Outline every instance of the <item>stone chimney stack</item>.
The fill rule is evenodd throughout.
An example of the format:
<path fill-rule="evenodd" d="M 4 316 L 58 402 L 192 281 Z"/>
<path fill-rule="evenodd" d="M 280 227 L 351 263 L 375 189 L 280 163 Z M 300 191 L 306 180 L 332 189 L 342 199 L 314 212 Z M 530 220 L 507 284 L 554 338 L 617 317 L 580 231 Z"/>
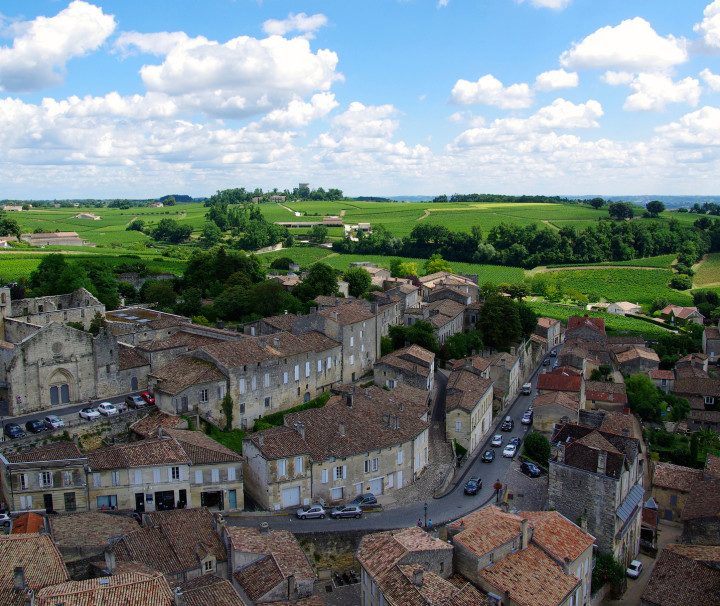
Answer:
<path fill-rule="evenodd" d="M 419 567 L 420 568 L 416 568 L 413 572 L 413 578 L 412 582 L 414 586 L 422 587 L 423 583 L 423 569 Z"/>
<path fill-rule="evenodd" d="M 564 463 L 565 453 L 565 443 L 562 442 L 558 444 L 557 453 L 557 462 L 560 463 Z"/>
<path fill-rule="evenodd" d="M 345 437 L 345 424 L 344 422 L 340 422 L 339 425 L 339 433 L 341 437 Z"/>
<path fill-rule="evenodd" d="M 607 459 L 607 451 L 600 450 L 598 451 L 597 466 L 597 473 L 604 475 L 606 473 Z"/>
<path fill-rule="evenodd" d="M 260 525 L 260 532 L 263 534 L 269 534 L 270 530 L 268 522 L 261 522 Z"/>
<path fill-rule="evenodd" d="M 346 399 L 346 403 L 347 407 L 352 408 L 353 406 L 353 395 L 352 393 L 348 393 Z"/>
<path fill-rule="evenodd" d="M 24 567 L 14 567 L 14 589 L 18 591 L 25 591 L 26 585 Z"/>
<path fill-rule="evenodd" d="M 297 430 L 301 437 L 302 438 L 304 439 L 305 437 L 305 427 L 303 423 L 301 422 L 299 422 L 297 426 Z"/>
<path fill-rule="evenodd" d="M 527 519 L 523 519 L 521 523 L 521 550 L 525 550 L 528 546 L 529 540 L 529 522 Z"/>
<path fill-rule="evenodd" d="M 115 574 L 116 566 L 116 559 L 114 551 L 111 549 L 106 549 L 104 553 L 106 568 L 109 574 Z"/>
<path fill-rule="evenodd" d="M 186 603 L 184 597 L 183 593 L 180 587 L 177 587 L 173 593 L 173 598 L 174 598 L 173 602 L 174 606 L 185 606 Z"/>
<path fill-rule="evenodd" d="M 258 443 L 260 447 L 263 447 L 264 445 L 264 434 L 261 432 L 259 432 L 258 435 Z"/>

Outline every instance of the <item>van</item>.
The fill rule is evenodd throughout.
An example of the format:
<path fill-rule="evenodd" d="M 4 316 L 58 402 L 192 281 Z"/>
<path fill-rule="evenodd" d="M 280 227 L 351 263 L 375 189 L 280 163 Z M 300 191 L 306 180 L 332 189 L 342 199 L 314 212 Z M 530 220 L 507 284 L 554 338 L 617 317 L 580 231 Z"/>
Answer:
<path fill-rule="evenodd" d="M 522 386 L 522 394 L 525 395 L 530 395 L 532 390 L 532 385 L 530 382 L 526 383 Z"/>

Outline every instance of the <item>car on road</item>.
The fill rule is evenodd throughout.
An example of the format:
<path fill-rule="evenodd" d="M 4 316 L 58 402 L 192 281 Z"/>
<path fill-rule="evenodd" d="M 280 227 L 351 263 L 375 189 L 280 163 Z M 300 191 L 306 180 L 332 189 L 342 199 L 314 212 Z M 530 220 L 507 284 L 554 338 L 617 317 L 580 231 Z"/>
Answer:
<path fill-rule="evenodd" d="M 557 357 L 557 350 L 555 349 L 553 349 L 550 353 L 549 355 L 552 357 Z"/>
<path fill-rule="evenodd" d="M 94 420 L 100 417 L 100 413 L 95 409 L 91 407 L 87 407 L 80 410 L 79 413 L 80 418 L 88 420 Z"/>
<path fill-rule="evenodd" d="M 642 571 L 643 565 L 641 561 L 637 560 L 633 560 L 629 565 L 626 571 L 627 576 L 631 578 L 637 579 Z"/>
<path fill-rule="evenodd" d="M 541 475 L 541 471 L 539 467 L 533 463 L 527 461 L 522 463 L 520 467 L 520 471 L 531 478 L 535 477 L 539 477 Z"/>
<path fill-rule="evenodd" d="M 520 438 L 516 436 L 516 437 L 511 438 L 509 442 L 508 443 L 509 445 L 513 445 L 517 448 L 519 447 L 520 443 Z"/>
<path fill-rule="evenodd" d="M 514 422 L 510 416 L 506 416 L 506 417 L 501 426 L 501 431 L 512 431 L 514 426 Z"/>
<path fill-rule="evenodd" d="M 27 436 L 25 432 L 19 424 L 13 423 L 8 423 L 4 425 L 4 435 L 10 438 L 10 439 L 14 439 Z"/>
<path fill-rule="evenodd" d="M 138 409 L 148 406 L 147 402 L 141 397 L 137 395 L 130 395 L 125 397 L 125 402 L 129 407 Z"/>
<path fill-rule="evenodd" d="M 25 425 L 26 430 L 32 433 L 39 433 L 45 431 L 46 428 L 44 422 L 38 419 L 33 419 L 26 422 Z"/>
<path fill-rule="evenodd" d="M 548 366 L 552 363 L 551 362 L 550 358 L 545 358 L 543 362 L 543 365 Z"/>
<path fill-rule="evenodd" d="M 494 460 L 495 456 L 495 452 L 492 450 L 486 450 L 483 454 L 481 458 L 481 461 L 485 463 L 490 463 Z"/>
<path fill-rule="evenodd" d="M 11 522 L 11 519 L 8 514 L 4 513 L 0 514 L 0 525 L 4 526 L 5 527 L 9 527 Z"/>
<path fill-rule="evenodd" d="M 554 371 L 556 369 L 559 368 L 559 363 L 558 361 L 554 361 L 556 362 L 554 363 L 552 368 L 553 368 Z"/>
<path fill-rule="evenodd" d="M 464 488 L 464 494 L 469 495 L 476 495 L 482 487 L 482 481 L 479 477 L 474 477 L 469 479 Z"/>
<path fill-rule="evenodd" d="M 365 493 L 356 496 L 354 500 L 349 504 L 356 505 L 360 507 L 369 506 L 373 506 L 377 504 L 377 500 L 374 494 L 370 493 Z"/>
<path fill-rule="evenodd" d="M 504 449 L 502 455 L 503 457 L 512 458 L 516 455 L 517 449 L 517 447 L 513 444 L 508 444 Z"/>
<path fill-rule="evenodd" d="M 349 517 L 360 518 L 362 515 L 362 509 L 357 505 L 349 504 L 334 508 L 330 513 L 330 517 L 334 519 L 343 518 L 351 518 Z"/>
<path fill-rule="evenodd" d="M 97 411 L 101 414 L 107 416 L 111 416 L 118 415 L 119 413 L 116 407 L 112 403 L 108 402 L 104 402 L 97 406 Z"/>
<path fill-rule="evenodd" d="M 493 438 L 491 442 L 491 446 L 495 447 L 499 447 L 502 446 L 503 442 L 503 436 L 500 434 L 496 434 Z"/>
<path fill-rule="evenodd" d="M 152 393 L 147 391 L 140 393 L 140 397 L 149 405 L 154 405 L 155 403 L 155 399 Z"/>
<path fill-rule="evenodd" d="M 326 511 L 323 505 L 319 504 L 315 504 L 311 505 L 305 506 L 297 510 L 296 515 L 299 519 L 315 518 L 319 518 L 324 519 L 326 516 Z"/>
<path fill-rule="evenodd" d="M 530 395 L 532 391 L 532 384 L 529 382 L 522 385 L 522 394 L 525 395 Z"/>
<path fill-rule="evenodd" d="M 56 415 L 47 415 L 43 421 L 45 426 L 49 429 L 56 429 L 61 428 L 65 426 L 64 422 L 61 418 Z"/>
<path fill-rule="evenodd" d="M 533 418 L 533 413 L 531 412 L 527 412 L 523 414 L 523 416 L 521 422 L 524 425 L 528 425 L 532 424 Z"/>

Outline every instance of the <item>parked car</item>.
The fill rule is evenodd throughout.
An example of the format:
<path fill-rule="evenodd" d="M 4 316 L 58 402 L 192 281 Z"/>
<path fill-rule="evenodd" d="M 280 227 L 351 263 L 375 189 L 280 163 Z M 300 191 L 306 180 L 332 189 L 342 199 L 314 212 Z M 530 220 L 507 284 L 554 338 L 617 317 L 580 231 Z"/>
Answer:
<path fill-rule="evenodd" d="M 503 436 L 500 434 L 496 434 L 493 438 L 491 442 L 491 446 L 495 447 L 499 447 L 502 446 L 503 442 Z"/>
<path fill-rule="evenodd" d="M 551 361 L 550 358 L 545 358 L 543 362 L 543 365 L 547 366 L 550 365 Z"/>
<path fill-rule="evenodd" d="M 140 397 L 149 405 L 154 405 L 155 403 L 155 399 L 152 393 L 150 392 L 145 391 L 140 394 Z"/>
<path fill-rule="evenodd" d="M 342 518 L 350 518 L 348 517 L 360 518 L 362 514 L 362 509 L 357 505 L 349 504 L 334 508 L 330 513 L 330 517 L 335 519 Z"/>
<path fill-rule="evenodd" d="M 503 453 L 503 457 L 512 458 L 516 455 L 517 447 L 513 444 L 509 444 L 504 448 Z"/>
<path fill-rule="evenodd" d="M 634 579 L 638 578 L 642 570 L 643 566 L 642 562 L 637 560 L 633 560 L 629 565 L 626 571 L 627 576 Z"/>
<path fill-rule="evenodd" d="M 492 450 L 486 450 L 483 454 L 481 460 L 482 462 L 486 463 L 490 463 L 494 460 L 495 456 L 495 452 Z"/>
<path fill-rule="evenodd" d="M 553 349 L 550 353 L 549 355 L 552 357 L 557 357 L 557 350 L 555 349 Z"/>
<path fill-rule="evenodd" d="M 557 361 L 555 361 L 552 368 L 554 369 L 552 370 L 554 370 L 558 368 L 559 368 L 559 362 Z"/>
<path fill-rule="evenodd" d="M 101 414 L 107 416 L 111 416 L 118 415 L 119 413 L 116 407 L 112 403 L 108 402 L 104 402 L 97 406 L 97 411 Z"/>
<path fill-rule="evenodd" d="M 468 480 L 464 488 L 464 493 L 467 495 L 476 495 L 482 487 L 482 479 L 475 477 Z"/>
<path fill-rule="evenodd" d="M 326 516 L 326 510 L 322 505 L 318 504 L 311 505 L 305 506 L 297 510 L 296 514 L 299 519 L 314 518 L 319 518 L 324 519 Z"/>
<path fill-rule="evenodd" d="M 134 408 L 142 408 L 147 406 L 147 402 L 141 397 L 137 395 L 130 395 L 125 397 L 125 402 L 129 407 Z"/>
<path fill-rule="evenodd" d="M 529 382 L 522 385 L 522 394 L 525 395 L 530 395 L 532 390 L 532 384 Z"/>
<path fill-rule="evenodd" d="M 54 429 L 61 428 L 65 426 L 64 421 L 59 417 L 55 415 L 47 415 L 43 421 L 45 426 L 49 429 Z"/>
<path fill-rule="evenodd" d="M 354 500 L 350 503 L 359 506 L 359 507 L 377 505 L 377 500 L 374 494 L 370 493 L 365 493 L 356 496 Z"/>
<path fill-rule="evenodd" d="M 532 424 L 533 418 L 533 413 L 529 412 L 525 412 L 523 416 L 521 422 L 521 423 L 525 425 L 529 425 Z"/>
<path fill-rule="evenodd" d="M 92 420 L 96 419 L 100 417 L 100 413 L 95 409 L 91 407 L 87 407 L 79 410 L 79 416 L 87 420 Z"/>
<path fill-rule="evenodd" d="M 5 527 L 9 527 L 11 522 L 11 519 L 8 514 L 4 513 L 0 514 L 0 525 L 4 526 Z"/>
<path fill-rule="evenodd" d="M 510 416 L 506 416 L 506 417 L 501 426 L 501 431 L 512 431 L 514 426 L 514 422 Z"/>
<path fill-rule="evenodd" d="M 525 461 L 521 464 L 520 468 L 521 472 L 530 477 L 538 477 L 541 475 L 541 471 L 539 467 L 533 463 Z"/>
<path fill-rule="evenodd" d="M 33 419 L 26 422 L 25 425 L 26 430 L 32 433 L 39 433 L 45 431 L 46 428 L 44 422 L 38 419 Z"/>
<path fill-rule="evenodd" d="M 13 423 L 8 423 L 4 425 L 4 434 L 11 439 L 14 439 L 27 436 L 25 432 L 19 424 Z"/>
<path fill-rule="evenodd" d="M 516 436 L 516 437 L 511 438 L 511 439 L 508 443 L 509 445 L 513 445 L 517 448 L 519 447 L 520 443 L 520 438 Z"/>

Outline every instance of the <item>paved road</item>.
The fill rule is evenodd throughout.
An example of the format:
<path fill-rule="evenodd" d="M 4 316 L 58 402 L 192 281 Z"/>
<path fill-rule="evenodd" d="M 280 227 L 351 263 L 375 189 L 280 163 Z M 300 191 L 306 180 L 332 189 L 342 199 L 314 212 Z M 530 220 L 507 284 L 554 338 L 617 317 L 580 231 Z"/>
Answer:
<path fill-rule="evenodd" d="M 360 519 L 346 519 L 338 520 L 326 519 L 298 520 L 295 516 L 280 512 L 274 515 L 258 514 L 229 514 L 228 525 L 255 526 L 267 521 L 273 528 L 301 532 L 313 532 L 355 530 L 382 530 L 414 525 L 418 519 L 424 520 L 426 503 L 428 519 L 435 525 L 446 523 L 470 512 L 493 500 L 496 496 L 493 484 L 504 477 L 514 460 L 502 457 L 502 448 L 494 448 L 497 458 L 490 464 L 480 462 L 480 457 L 485 450 L 491 448 L 489 444 L 495 432 L 491 430 L 486 440 L 457 472 L 453 482 L 444 496 L 434 499 L 428 494 L 425 501 L 381 511 L 369 511 Z M 520 437 L 522 443 L 530 428 L 520 423 L 523 414 L 531 404 L 534 395 L 524 396 L 520 394 L 510 406 L 497 417 L 496 424 L 509 415 L 514 421 L 514 429 L 510 432 L 497 432 L 503 435 L 505 444 L 514 436 Z M 474 496 L 464 495 L 464 485 L 468 477 L 480 477 L 483 481 L 482 489 Z M 439 386 L 433 418 L 438 414 L 440 400 L 444 401 L 445 383 Z M 531 380 L 535 388 L 538 373 L 543 366 L 539 366 L 534 373 Z"/>

